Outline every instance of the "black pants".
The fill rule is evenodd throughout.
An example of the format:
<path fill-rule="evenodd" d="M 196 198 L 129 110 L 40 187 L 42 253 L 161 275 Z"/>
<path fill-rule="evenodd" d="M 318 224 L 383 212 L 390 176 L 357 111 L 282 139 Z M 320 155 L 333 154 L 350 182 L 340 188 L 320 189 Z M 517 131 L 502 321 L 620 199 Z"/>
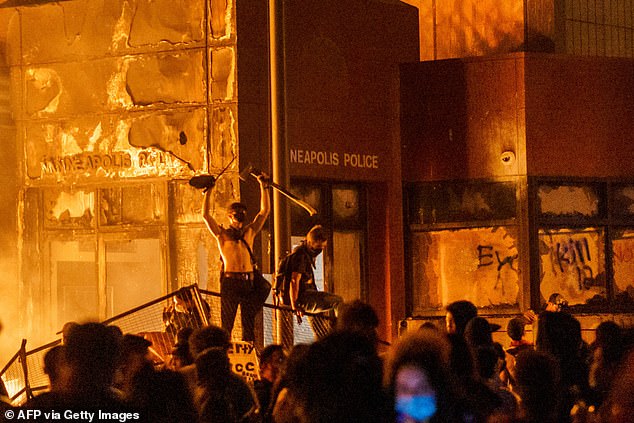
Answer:
<path fill-rule="evenodd" d="M 221 322 L 222 328 L 227 330 L 231 336 L 238 305 L 241 307 L 242 337 L 242 341 L 255 341 L 255 320 L 257 313 L 261 310 L 262 306 L 257 290 L 253 286 L 253 279 L 246 280 L 241 278 L 235 278 L 222 275 L 220 283 L 221 303 Z"/>
<path fill-rule="evenodd" d="M 316 314 L 308 317 L 309 322 L 317 338 L 322 338 L 333 329 L 334 320 L 323 316 L 322 313 L 334 312 L 335 317 L 338 315 L 339 307 L 343 302 L 342 297 L 331 293 L 310 289 L 306 289 L 299 297 L 297 302 L 306 313 L 314 313 Z"/>

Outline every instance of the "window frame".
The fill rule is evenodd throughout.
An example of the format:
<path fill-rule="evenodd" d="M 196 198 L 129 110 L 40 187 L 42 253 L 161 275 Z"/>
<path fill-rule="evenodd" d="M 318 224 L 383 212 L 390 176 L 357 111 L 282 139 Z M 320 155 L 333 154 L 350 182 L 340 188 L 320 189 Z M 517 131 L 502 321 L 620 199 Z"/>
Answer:
<path fill-rule="evenodd" d="M 615 292 L 613 242 L 615 234 L 622 230 L 634 230 L 634 212 L 629 216 L 615 211 L 615 189 L 621 187 L 634 186 L 634 180 L 605 178 L 533 177 L 528 179 L 529 203 L 529 224 L 531 306 L 535 311 L 544 309 L 546 299 L 542 297 L 540 290 L 541 277 L 540 273 L 539 230 L 576 229 L 581 229 L 592 227 L 602 231 L 604 239 L 603 252 L 603 265 L 606 282 L 606 300 L 602 303 L 572 305 L 568 310 L 573 313 L 623 313 L 632 312 L 633 307 L 615 303 Z M 539 208 L 539 190 L 541 185 L 562 186 L 594 186 L 598 194 L 599 208 L 597 216 L 566 215 L 560 216 L 542 215 Z"/>
<path fill-rule="evenodd" d="M 521 245 L 521 231 L 523 218 L 522 211 L 522 179 L 514 177 L 476 179 L 468 180 L 453 180 L 418 182 L 412 182 L 404 185 L 404 216 L 405 263 L 406 268 L 405 277 L 405 307 L 407 316 L 414 317 L 414 282 L 413 278 L 414 272 L 414 257 L 412 245 L 412 237 L 418 233 L 428 233 L 449 230 L 469 229 L 495 227 L 517 227 L 518 241 Z M 421 186 L 428 185 L 450 184 L 473 185 L 501 184 L 500 183 L 512 184 L 515 195 L 515 212 L 513 218 L 469 221 L 459 221 L 422 224 L 410 222 L 410 210 L 413 190 Z M 514 306 L 494 306 L 490 309 L 496 314 L 518 313 L 522 301 L 518 298 L 518 304 Z M 439 308 L 424 309 L 424 316 L 440 316 L 446 314 L 443 306 Z M 526 278 L 520 274 L 519 283 L 521 297 Z M 518 251 L 521 255 L 521 249 L 518 245 Z"/>
<path fill-rule="evenodd" d="M 46 216 L 45 203 L 49 186 L 36 186 L 29 189 L 37 202 L 34 218 L 41 223 L 36 235 L 43 251 L 39 259 L 41 268 L 40 278 L 42 285 L 40 299 L 42 307 L 51 318 L 43 324 L 50 330 L 56 331 L 60 329 L 54 326 L 58 315 L 57 308 L 57 287 L 53 286 L 56 277 L 51 274 L 52 264 L 51 243 L 56 242 L 91 240 L 94 244 L 95 265 L 97 278 L 98 307 L 94 317 L 105 320 L 108 316 L 107 280 L 106 270 L 107 262 L 105 248 L 106 242 L 132 240 L 147 238 L 159 240 L 161 271 L 160 289 L 163 295 L 171 289 L 170 285 L 169 232 L 169 218 L 170 203 L 166 180 L 153 178 L 141 181 L 131 181 L 96 184 L 82 184 L 73 186 L 61 185 L 57 188 L 61 191 L 75 192 L 82 191 L 94 193 L 94 214 L 89 225 L 78 225 L 74 220 L 69 224 L 47 223 Z M 100 214 L 102 203 L 103 189 L 124 189 L 152 184 L 152 192 L 158 192 L 161 196 L 159 200 L 151 199 L 151 201 L 160 201 L 161 213 L 160 218 L 149 222 L 141 222 L 105 224 Z"/>

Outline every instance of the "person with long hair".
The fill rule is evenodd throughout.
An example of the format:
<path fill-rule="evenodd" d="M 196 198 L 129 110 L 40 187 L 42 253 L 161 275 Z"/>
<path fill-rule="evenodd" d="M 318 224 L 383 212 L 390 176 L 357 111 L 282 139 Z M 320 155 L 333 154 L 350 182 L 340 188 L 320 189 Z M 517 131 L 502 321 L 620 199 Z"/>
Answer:
<path fill-rule="evenodd" d="M 450 368 L 450 343 L 444 334 L 433 330 L 422 330 L 407 335 L 399 339 L 390 352 L 386 366 L 385 385 L 392 404 L 394 420 L 399 423 L 452 422 L 461 422 L 466 420 L 468 413 L 464 402 L 458 392 L 453 375 Z"/>

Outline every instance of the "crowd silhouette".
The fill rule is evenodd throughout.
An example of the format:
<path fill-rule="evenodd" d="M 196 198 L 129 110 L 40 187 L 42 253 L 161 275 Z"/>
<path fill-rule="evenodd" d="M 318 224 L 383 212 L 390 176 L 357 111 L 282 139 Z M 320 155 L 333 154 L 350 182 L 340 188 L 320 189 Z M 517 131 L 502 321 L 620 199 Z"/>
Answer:
<path fill-rule="evenodd" d="M 434 321 L 406 333 L 389 346 L 377 337 L 379 319 L 371 306 L 360 301 L 343 304 L 338 321 L 332 332 L 310 344 L 298 344 L 288 350 L 277 344 L 269 345 L 260 352 L 260 379 L 248 382 L 232 371 L 229 356 L 231 345 L 229 334 L 221 327 L 210 325 L 195 329 L 183 327 L 175 335 L 176 342 L 169 359 L 158 363 L 152 351 L 151 342 L 136 334 L 123 334 L 117 327 L 96 323 L 72 324 L 64 331 L 62 344 L 50 349 L 45 355 L 43 367 L 50 380 L 49 390 L 30 399 L 17 410 L 63 411 L 70 410 L 95 413 L 94 421 L 140 421 L 156 423 L 180 423 L 245 422 L 250 423 L 393 422 L 406 423 L 429 422 L 533 422 L 610 423 L 634 421 L 634 355 L 632 331 L 611 321 L 601 323 L 596 329 L 596 339 L 589 345 L 582 340 L 579 320 L 565 311 L 544 311 L 532 317 L 517 316 L 508 322 L 506 343 L 494 342 L 492 333 L 500 328 L 477 314 L 477 309 L 466 300 L 447 305 L 445 325 Z M 525 339 L 524 327 L 531 323 L 537 334 L 533 343 Z M 1 405 L 3 412 L 12 408 L 5 397 Z"/>

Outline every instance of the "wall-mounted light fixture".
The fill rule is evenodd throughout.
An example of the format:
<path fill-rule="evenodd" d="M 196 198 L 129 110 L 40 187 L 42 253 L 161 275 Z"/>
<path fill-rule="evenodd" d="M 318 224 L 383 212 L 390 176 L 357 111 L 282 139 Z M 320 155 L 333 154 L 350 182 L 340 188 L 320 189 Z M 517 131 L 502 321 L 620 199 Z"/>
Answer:
<path fill-rule="evenodd" d="M 512 151 L 506 150 L 508 151 L 505 151 L 501 154 L 500 159 L 504 165 L 510 165 L 514 163 L 515 159 L 515 153 Z"/>

